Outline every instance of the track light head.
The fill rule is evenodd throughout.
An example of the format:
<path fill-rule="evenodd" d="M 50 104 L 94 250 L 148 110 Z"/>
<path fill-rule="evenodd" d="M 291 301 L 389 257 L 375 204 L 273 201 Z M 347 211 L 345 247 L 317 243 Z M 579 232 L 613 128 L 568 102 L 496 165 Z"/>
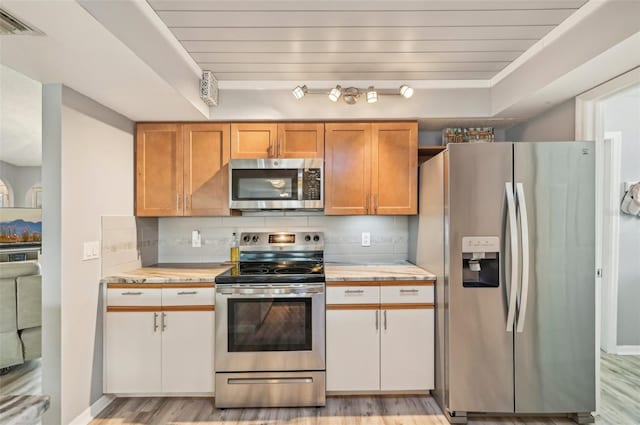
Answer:
<path fill-rule="evenodd" d="M 414 89 L 409 86 L 405 84 L 402 84 L 399 89 L 400 95 L 401 95 L 405 98 L 411 98 L 414 93 Z"/>
<path fill-rule="evenodd" d="M 333 102 L 337 102 L 341 96 L 342 94 L 342 89 L 340 85 L 336 85 L 336 87 L 332 89 L 331 90 L 328 95 L 329 99 Z"/>
<path fill-rule="evenodd" d="M 299 86 L 295 87 L 292 91 L 293 96 L 298 100 L 302 99 L 306 94 L 308 90 L 306 85 L 302 85 L 304 86 Z"/>
<path fill-rule="evenodd" d="M 373 86 L 369 86 L 369 87 L 366 94 L 368 104 L 369 103 L 374 103 L 378 101 L 378 94 L 374 87 Z"/>

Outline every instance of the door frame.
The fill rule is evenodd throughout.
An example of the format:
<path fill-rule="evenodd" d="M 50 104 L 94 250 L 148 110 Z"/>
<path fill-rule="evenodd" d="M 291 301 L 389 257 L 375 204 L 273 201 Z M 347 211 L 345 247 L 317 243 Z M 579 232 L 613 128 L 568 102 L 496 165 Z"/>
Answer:
<path fill-rule="evenodd" d="M 603 100 L 640 82 L 640 67 L 635 68 L 584 93 L 575 98 L 575 140 L 594 140 L 596 149 L 596 180 L 598 187 L 602 186 L 603 176 L 602 161 L 604 145 L 603 115 L 602 104 Z M 602 321 L 602 296 L 602 279 L 596 274 L 595 278 L 596 302 L 595 310 L 596 314 L 595 344 L 596 358 L 596 412 L 599 412 L 600 400 L 600 351 L 601 339 L 600 332 Z M 596 246 L 596 269 L 600 271 L 603 263 L 602 253 L 603 231 L 603 214 L 604 208 L 601 190 L 596 190 L 596 236 L 595 240 Z"/>

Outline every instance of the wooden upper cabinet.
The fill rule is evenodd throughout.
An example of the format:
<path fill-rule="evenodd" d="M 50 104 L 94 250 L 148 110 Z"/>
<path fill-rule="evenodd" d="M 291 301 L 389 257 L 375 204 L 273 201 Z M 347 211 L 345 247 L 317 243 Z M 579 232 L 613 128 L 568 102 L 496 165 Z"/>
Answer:
<path fill-rule="evenodd" d="M 136 148 L 136 216 L 222 216 L 229 215 L 228 168 L 230 148 L 230 125 L 217 123 L 177 124 L 142 123 L 137 125 Z"/>
<path fill-rule="evenodd" d="M 371 157 L 371 123 L 326 123 L 325 128 L 325 178 L 324 182 L 325 200 L 324 211 L 326 215 L 357 215 L 368 214 L 370 207 Z"/>
<path fill-rule="evenodd" d="M 257 158 L 268 158 L 277 156 L 274 153 L 277 147 L 277 137 L 278 127 L 277 123 L 235 123 L 231 125 L 231 158 L 237 159 L 242 158 L 250 159 Z"/>
<path fill-rule="evenodd" d="M 324 154 L 324 123 L 236 123 L 231 125 L 231 158 L 237 159 L 274 158 L 322 158 Z"/>
<path fill-rule="evenodd" d="M 230 148 L 230 124 L 216 124 L 204 123 L 202 124 L 187 124 L 183 126 L 184 166 L 184 183 L 185 202 L 184 216 L 222 216 L 230 214 L 229 205 L 228 168 Z"/>
<path fill-rule="evenodd" d="M 387 123 L 326 123 L 325 131 L 325 215 L 350 215 L 367 214 L 390 215 L 412 215 L 417 213 L 417 122 L 391 122 Z"/>
<path fill-rule="evenodd" d="M 374 123 L 372 134 L 372 182 L 371 191 L 373 195 L 373 213 L 380 215 L 410 215 L 417 214 L 417 179 L 418 175 L 417 160 L 417 122 L 394 122 L 392 123 Z"/>
<path fill-rule="evenodd" d="M 136 146 L 135 156 L 136 160 L 136 184 L 135 207 L 137 216 L 174 216 L 183 214 L 183 156 L 181 130 L 181 126 L 177 124 L 164 124 L 146 123 L 137 125 Z"/>
<path fill-rule="evenodd" d="M 325 140 L 324 127 L 324 123 L 278 123 L 278 145 L 275 156 L 282 158 L 324 158 L 324 146 Z"/>

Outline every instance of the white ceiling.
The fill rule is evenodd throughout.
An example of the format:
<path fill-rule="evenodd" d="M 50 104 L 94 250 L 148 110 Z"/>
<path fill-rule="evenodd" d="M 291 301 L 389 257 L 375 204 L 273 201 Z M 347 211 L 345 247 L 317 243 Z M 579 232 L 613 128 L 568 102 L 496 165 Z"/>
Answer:
<path fill-rule="evenodd" d="M 391 0 L 365 1 L 360 0 L 326 1 L 304 0 L 274 1 L 241 0 L 229 1 L 177 0 L 147 0 L 155 12 L 201 68 L 213 71 L 219 81 L 240 80 L 301 80 L 486 80 L 493 77 L 582 6 L 587 0 L 505 0 L 483 1 L 476 0 L 422 1 Z"/>
<path fill-rule="evenodd" d="M 0 160 L 18 166 L 41 166 L 42 152 L 42 84 L 27 77 L 7 67 L 0 65 Z"/>
<path fill-rule="evenodd" d="M 45 1 L 1 0 L 2 7 L 42 31 L 44 36 L 2 36 L 1 63 L 39 82 L 64 84 L 135 121 L 398 119 L 418 119 L 424 129 L 447 122 L 485 122 L 497 127 L 521 121 L 640 65 L 640 1 L 613 1 L 591 0 L 576 10 L 585 1 L 525 0 L 376 1 L 248 0 L 171 1 L 151 0 L 67 0 Z M 338 84 L 392 90 L 405 82 L 416 88 L 412 99 L 384 95 L 377 104 L 331 104 L 324 95 L 308 96 L 297 102 L 290 90 L 301 82 L 318 91 Z M 198 98 L 201 66 L 184 47 L 187 40 L 211 42 L 216 51 L 202 54 L 230 55 L 231 63 L 215 60 L 215 64 L 227 67 L 219 74 L 220 105 L 209 108 Z M 170 5 L 206 11 L 202 28 L 168 28 L 160 15 L 171 14 Z M 478 43 L 493 43 L 491 49 L 520 49 L 479 52 L 458 49 L 479 49 Z M 455 72 L 447 69 L 451 63 L 460 71 L 444 80 L 430 75 Z M 290 64 L 286 55 L 304 59 L 312 64 Z M 462 79 L 473 72 L 489 74 L 491 78 Z M 267 60 L 284 63 L 253 64 L 264 52 Z M 293 22 L 301 14 L 294 9 L 317 17 Z M 481 62 L 467 61 L 463 55 L 481 55 Z M 352 61 L 353 54 L 363 55 L 365 62 Z M 399 45 L 409 51 L 385 51 Z M 334 77 L 348 70 L 349 79 Z M 324 49 L 324 53 L 309 53 L 309 49 Z M 523 54 L 527 40 L 533 43 Z M 268 54 L 270 48 L 284 51 Z M 335 16 L 333 23 L 323 20 Z"/>

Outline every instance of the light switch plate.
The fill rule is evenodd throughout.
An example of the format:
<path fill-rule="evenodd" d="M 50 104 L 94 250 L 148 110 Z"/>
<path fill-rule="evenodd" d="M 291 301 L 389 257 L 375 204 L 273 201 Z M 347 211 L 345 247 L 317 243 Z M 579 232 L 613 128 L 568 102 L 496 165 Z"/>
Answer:
<path fill-rule="evenodd" d="M 361 245 L 366 247 L 371 245 L 371 236 L 370 232 L 362 232 L 361 241 Z"/>
<path fill-rule="evenodd" d="M 89 260 L 98 259 L 100 255 L 100 241 L 89 241 L 83 243 L 83 253 L 82 260 L 85 261 Z"/>

